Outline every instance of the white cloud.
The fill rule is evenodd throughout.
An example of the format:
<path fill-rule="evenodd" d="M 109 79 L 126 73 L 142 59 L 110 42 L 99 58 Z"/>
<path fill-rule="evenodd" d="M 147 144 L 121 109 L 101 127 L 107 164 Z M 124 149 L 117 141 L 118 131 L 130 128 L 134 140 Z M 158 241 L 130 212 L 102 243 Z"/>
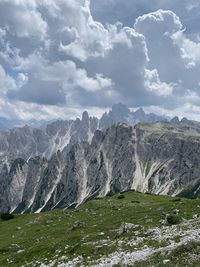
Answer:
<path fill-rule="evenodd" d="M 16 85 L 17 89 L 18 89 L 24 86 L 28 81 L 28 76 L 27 75 L 23 73 L 19 73 L 16 80 L 16 83 L 17 87 Z"/>
<path fill-rule="evenodd" d="M 94 21 L 90 13 L 89 2 L 85 1 L 73 2 L 59 0 L 53 8 L 50 13 L 54 17 L 54 21 L 56 26 L 56 41 L 55 34 L 49 25 L 50 51 L 46 50 L 46 46 L 35 50 L 27 56 L 21 57 L 16 68 L 18 71 L 27 73 L 29 80 L 18 94 L 9 92 L 8 96 L 13 98 L 29 101 L 43 103 L 41 99 L 46 103 L 53 104 L 53 102 L 63 104 L 64 96 L 67 100 L 67 103 L 78 103 L 84 105 L 110 105 L 117 101 L 122 100 L 137 104 L 137 100 L 142 101 L 142 96 L 145 91 L 144 82 L 145 68 L 148 62 L 148 53 L 144 36 L 138 33 L 132 28 L 128 27 L 124 27 L 120 24 L 104 26 L 98 22 Z M 79 60 L 84 61 L 80 68 L 78 62 L 74 62 L 67 56 L 73 56 L 75 60 Z M 59 45 L 52 50 L 51 45 L 56 42 L 61 45 Z M 55 62 L 51 58 L 53 53 L 56 58 Z M 61 56 L 60 52 L 64 52 L 66 57 Z M 43 96 L 49 91 L 48 98 Z M 67 9 L 70 15 L 65 17 Z M 63 45 L 64 40 L 70 44 Z M 49 23 L 51 26 L 51 20 L 49 17 Z M 68 36 L 62 37 L 66 34 Z"/>
<path fill-rule="evenodd" d="M 0 28 L 0 42 L 6 34 L 6 31 Z"/>
<path fill-rule="evenodd" d="M 187 89 L 191 89 L 191 87 L 194 91 L 198 83 L 198 75 L 199 67 L 195 65 L 194 57 L 196 60 L 197 56 L 196 54 L 189 61 L 189 55 L 191 51 L 189 48 L 188 44 L 195 44 L 183 35 L 183 28 L 182 24 L 179 19 L 173 12 L 169 11 L 158 10 L 158 11 L 143 16 L 137 19 L 135 25 L 135 29 L 144 35 L 146 42 L 150 59 L 149 64 L 149 69 L 157 69 L 161 81 L 162 81 L 168 84 L 176 84 L 176 90 L 174 90 L 174 96 L 179 102 L 178 98 L 182 97 L 182 96 Z M 198 49 L 194 50 L 198 53 Z M 187 53 L 187 61 L 186 58 L 186 51 Z M 180 84 L 180 80 L 182 81 Z"/>
<path fill-rule="evenodd" d="M 155 12 L 151 13 L 138 17 L 135 22 L 134 27 L 138 32 L 142 32 L 145 36 L 151 34 L 151 37 L 154 38 L 156 34 L 156 36 L 161 35 L 159 36 L 166 35 L 170 35 L 182 29 L 182 24 L 178 16 L 173 12 L 169 10 L 158 10 Z M 151 30 L 154 29 L 154 31 Z"/>
<path fill-rule="evenodd" d="M 195 42 L 189 39 L 184 33 L 184 31 L 179 31 L 175 33 L 174 33 L 172 37 L 174 43 L 180 47 L 183 59 L 185 59 L 189 67 L 195 67 L 197 62 L 199 65 L 200 61 L 200 42 Z"/>
<path fill-rule="evenodd" d="M 0 25 L 5 29 L 11 34 L 18 37 L 24 37 L 28 38 L 33 37 L 37 38 L 39 40 L 44 40 L 46 36 L 47 30 L 47 23 L 43 19 L 41 13 L 37 11 L 37 5 L 36 1 L 26 0 L 0 0 Z"/>
<path fill-rule="evenodd" d="M 167 96 L 172 95 L 173 91 L 173 86 L 172 84 L 168 84 L 164 82 L 161 82 L 159 76 L 157 69 L 151 70 L 146 69 L 145 72 L 145 86 L 147 90 L 148 91 L 152 92 L 157 95 L 160 96 Z"/>
<path fill-rule="evenodd" d="M 65 45 L 61 39 L 60 46 L 60 51 L 64 51 L 68 55 L 70 55 L 82 61 L 86 61 L 88 57 L 92 56 L 93 57 L 97 57 L 103 53 L 109 41 L 108 31 L 104 28 L 102 24 L 98 22 L 93 20 L 90 11 L 89 1 L 79 1 L 79 5 L 78 3 L 73 4 L 69 1 L 65 1 L 65 4 L 62 5 L 69 14 L 66 18 L 63 12 L 61 16 L 65 22 L 62 34 L 65 35 L 68 42 L 71 38 L 71 43 Z M 82 3 L 80 6 L 80 2 Z"/>
<path fill-rule="evenodd" d="M 102 109 L 97 107 L 84 107 L 76 105 L 70 106 L 64 107 L 66 106 L 59 107 L 61 106 L 51 106 L 41 105 L 33 103 L 29 103 L 27 106 L 27 103 L 20 101 L 9 101 L 6 99 L 0 98 L 0 116 L 8 118 L 17 119 L 21 119 L 26 121 L 34 119 L 42 120 L 63 119 L 74 119 L 81 116 L 85 108 L 87 108 L 87 109 L 91 115 L 91 116 L 95 116 L 100 117 L 105 111 L 105 109 Z"/>
<path fill-rule="evenodd" d="M 130 106 L 154 106 L 171 109 L 189 103 L 197 106 L 199 104 L 193 100 L 199 96 L 199 75 L 200 48 L 197 38 L 193 35 L 189 36 L 187 30 L 183 30 L 184 24 L 176 13 L 169 9 L 175 10 L 177 5 L 172 0 L 155 1 L 154 12 L 151 12 L 153 4 L 146 0 L 126 0 L 92 1 L 93 10 L 96 5 L 95 17 L 99 17 L 104 22 L 105 17 L 101 10 L 112 12 L 110 23 L 102 23 L 94 19 L 89 0 L 79 0 L 75 1 L 69 0 L 46 0 L 42 1 L 36 0 L 0 0 L 0 58 L 3 69 L 0 75 L 4 85 L 4 101 L 10 102 L 13 107 L 18 102 L 21 115 L 27 101 L 32 110 L 37 107 L 38 112 L 44 112 L 41 108 L 46 108 L 53 117 L 57 107 L 60 111 L 65 105 L 83 107 L 90 106 L 107 107 L 118 101 L 124 102 Z M 194 8 L 187 8 L 187 1 L 183 0 L 180 12 L 185 15 L 194 13 Z M 116 20 L 121 20 L 129 26 L 125 26 Z M 168 10 L 161 10 L 162 6 Z M 13 110 L 17 111 L 17 106 Z"/>
<path fill-rule="evenodd" d="M 15 81 L 10 75 L 6 74 L 6 73 L 2 66 L 0 64 L 0 97 L 5 94 L 8 90 L 12 90 L 16 88 L 16 85 Z"/>

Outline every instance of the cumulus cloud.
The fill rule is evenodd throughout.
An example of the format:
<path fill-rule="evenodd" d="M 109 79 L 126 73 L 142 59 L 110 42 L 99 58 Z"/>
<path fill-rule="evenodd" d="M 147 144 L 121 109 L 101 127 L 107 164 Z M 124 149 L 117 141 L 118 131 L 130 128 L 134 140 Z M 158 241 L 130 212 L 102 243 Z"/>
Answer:
<path fill-rule="evenodd" d="M 182 28 L 182 24 L 179 18 L 176 14 L 169 10 L 158 10 L 158 11 L 140 16 L 136 20 L 134 27 L 138 32 L 142 32 L 145 36 L 151 37 L 153 39 L 159 35 L 160 36 L 165 35 L 169 35 L 176 32 L 181 30 Z M 153 33 L 148 31 L 151 30 L 154 29 Z"/>
<path fill-rule="evenodd" d="M 1 42 L 3 38 L 6 34 L 6 31 L 0 28 L 0 38 Z"/>
<path fill-rule="evenodd" d="M 186 27 L 188 33 L 198 33 L 199 31 L 198 22 L 200 18 L 200 14 L 199 9 L 200 7 L 199 0 L 175 0 L 177 1 L 171 0 L 156 0 L 152 1 L 144 0 L 137 1 L 139 0 L 100 0 L 102 1 L 91 0 L 91 9 L 95 19 L 105 24 L 109 22 L 109 23 L 113 23 L 117 21 L 121 21 L 124 24 L 132 27 L 136 18 L 145 14 L 151 13 L 156 11 L 160 9 L 173 11 L 176 14 L 183 20 Z"/>
<path fill-rule="evenodd" d="M 149 71 L 151 70 L 146 69 L 145 72 L 145 86 L 147 90 L 154 93 L 159 96 L 167 96 L 172 95 L 173 91 L 173 84 L 168 84 L 164 82 L 161 82 L 159 76 L 158 72 L 156 69 Z"/>
<path fill-rule="evenodd" d="M 142 16 L 136 19 L 134 26 L 136 30 L 145 36 L 146 43 L 150 60 L 149 65 L 152 69 L 158 69 L 159 73 L 161 79 L 167 82 L 173 82 L 175 83 L 182 78 L 177 76 L 182 72 L 181 52 L 179 48 L 175 45 L 171 38 L 172 35 L 178 31 L 182 30 L 182 25 L 178 17 L 171 11 L 158 10 L 158 11 L 148 14 Z M 178 75 L 176 74 L 178 70 Z M 176 72 L 173 70 L 176 69 Z"/>
<path fill-rule="evenodd" d="M 70 60 L 51 62 L 43 57 L 40 53 L 32 54 L 28 57 L 21 60 L 20 65 L 16 69 L 19 71 L 24 71 L 29 74 L 30 78 L 25 75 L 21 73 L 19 74 L 23 81 L 24 85 L 21 89 L 17 91 L 9 90 L 8 97 L 29 102 L 33 102 L 42 104 L 51 105 L 78 104 L 73 102 L 73 95 L 78 91 L 81 97 L 81 92 L 90 94 L 98 91 L 102 91 L 102 95 L 106 91 L 111 89 L 113 85 L 112 80 L 108 78 L 104 77 L 102 73 L 95 73 L 93 77 L 89 77 L 85 69 L 81 68 L 77 68 L 76 64 Z"/>
<path fill-rule="evenodd" d="M 104 28 L 102 24 L 96 21 L 94 21 L 90 12 L 90 1 L 82 1 L 83 3 L 80 8 L 80 4 L 70 5 L 71 8 L 69 12 L 69 6 L 65 7 L 66 11 L 70 13 L 70 20 L 68 16 L 65 20 L 66 25 L 62 30 L 61 28 L 63 34 L 69 42 L 61 40 L 60 47 L 60 51 L 64 51 L 68 55 L 74 56 L 75 57 L 82 61 L 86 61 L 88 57 L 96 57 L 101 56 L 104 52 L 105 48 L 109 45 L 109 35 L 108 31 Z"/>
<path fill-rule="evenodd" d="M 1 90 L 0 93 L 1 95 L 6 93 L 9 90 L 15 89 L 16 87 L 16 83 L 14 79 L 8 74 L 7 75 L 3 67 L 0 64 L 0 86 Z"/>
<path fill-rule="evenodd" d="M 166 82 L 169 84 L 171 83 L 176 84 L 176 88 L 180 88 L 174 91 L 177 98 L 182 97 L 185 92 L 189 89 L 196 90 L 198 82 L 198 77 L 197 73 L 199 70 L 199 66 L 194 65 L 198 60 L 198 43 L 195 43 L 191 40 L 184 34 L 184 30 L 179 18 L 172 12 L 170 11 L 157 10 L 156 12 L 142 16 L 137 19 L 134 27 L 138 32 L 142 33 L 145 37 L 149 55 L 150 59 L 149 66 L 157 69 L 161 80 Z M 191 52 L 191 46 L 196 47 L 196 54 Z M 154 29 L 154 34 L 152 35 L 150 31 L 150 27 Z"/>
<path fill-rule="evenodd" d="M 117 101 L 122 100 L 130 104 L 140 105 L 142 102 L 143 94 L 146 90 L 144 82 L 145 68 L 148 61 L 148 55 L 144 36 L 138 33 L 133 28 L 127 27 L 123 27 L 121 24 L 109 25 L 105 28 L 101 23 L 94 21 L 90 12 L 89 1 L 80 1 L 73 3 L 70 1 L 58 1 L 56 5 L 48 7 L 48 12 L 50 12 L 49 24 L 51 25 L 51 16 L 55 17 L 55 23 L 57 26 L 57 33 L 49 31 L 50 43 L 50 50 L 46 49 L 46 46 L 34 51 L 26 57 L 20 57 L 15 68 L 19 71 L 28 73 L 29 78 L 27 83 L 17 92 L 8 91 L 8 98 L 44 104 L 64 105 L 66 100 L 66 104 L 96 105 L 100 106 L 111 105 Z M 57 47 L 52 48 L 53 41 L 57 41 Z M 65 33 L 69 43 L 63 41 Z M 51 53 L 55 54 L 56 60 L 52 60 Z M 150 96 L 146 102 L 152 101 Z M 69 16 L 64 15 L 68 10 Z M 58 35 L 62 32 L 62 38 Z M 56 35 L 56 40 L 53 39 Z"/>
<path fill-rule="evenodd" d="M 194 96 L 199 97 L 199 79 L 200 45 L 194 31 L 188 33 L 187 25 L 193 25 L 194 21 L 186 24 L 179 16 L 183 15 L 184 20 L 198 8 L 195 0 L 190 5 L 184 0 L 178 17 L 175 11 L 177 7 L 172 0 L 155 1 L 155 5 L 146 0 L 129 0 L 125 2 L 121 0 L 92 1 L 86 0 L 60 0 L 56 1 L 50 0 L 0 0 L 0 85 L 2 89 L 2 101 L 14 107 L 17 102 L 20 110 L 13 108 L 18 115 L 24 116 L 22 111 L 31 107 L 31 113 L 35 114 L 33 109 L 37 107 L 38 112 L 43 112 L 48 116 L 55 116 L 55 110 L 63 110 L 67 107 L 77 107 L 81 110 L 87 107 L 105 108 L 116 102 L 122 101 L 132 107 L 145 106 L 154 106 L 167 109 L 175 109 L 188 103 L 198 106 Z M 6 108 L 6 104 L 1 106 Z"/>
<path fill-rule="evenodd" d="M 32 0 L 22 1 L 24 0 L 14 0 L 10 1 L 6 0 L 1 0 L 0 3 L 1 8 L 0 9 L 0 25 L 12 35 L 16 36 L 20 38 L 23 37 L 27 38 L 34 37 L 40 40 L 44 40 L 46 36 L 47 27 L 48 27 L 47 23 L 43 19 L 41 13 L 37 9 L 37 5 L 36 1 Z"/>
<path fill-rule="evenodd" d="M 172 36 L 172 40 L 173 38 L 175 44 L 178 45 L 181 51 L 182 57 L 184 59 L 188 62 L 188 67 L 195 67 L 197 63 L 198 65 L 200 62 L 200 42 L 196 42 L 188 38 L 187 37 L 184 33 L 184 31 L 178 31 Z"/>

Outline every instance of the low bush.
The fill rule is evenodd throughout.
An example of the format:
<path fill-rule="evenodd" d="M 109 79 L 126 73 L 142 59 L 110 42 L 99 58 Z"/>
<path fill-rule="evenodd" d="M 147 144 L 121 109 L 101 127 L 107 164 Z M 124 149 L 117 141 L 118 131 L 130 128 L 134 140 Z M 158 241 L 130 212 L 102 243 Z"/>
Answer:
<path fill-rule="evenodd" d="M 14 218 L 14 215 L 9 213 L 2 213 L 0 216 L 1 220 L 6 221 L 10 220 Z"/>
<path fill-rule="evenodd" d="M 131 203 L 135 203 L 139 204 L 140 202 L 141 201 L 133 200 L 132 199 Z"/>
<path fill-rule="evenodd" d="M 124 199 L 126 197 L 122 194 L 121 193 L 118 197 L 118 199 Z"/>
<path fill-rule="evenodd" d="M 176 202 L 182 201 L 181 200 L 181 198 L 174 198 L 169 201 Z"/>
<path fill-rule="evenodd" d="M 172 214 L 168 215 L 166 219 L 167 219 L 167 223 L 170 225 L 179 224 L 181 220 L 180 216 L 175 214 Z"/>

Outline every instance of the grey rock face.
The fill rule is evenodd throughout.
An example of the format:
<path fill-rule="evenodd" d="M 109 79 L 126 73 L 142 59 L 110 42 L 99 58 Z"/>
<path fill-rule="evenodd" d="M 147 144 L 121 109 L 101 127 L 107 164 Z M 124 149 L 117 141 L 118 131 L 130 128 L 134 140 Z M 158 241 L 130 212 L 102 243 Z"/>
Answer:
<path fill-rule="evenodd" d="M 32 128 L 28 126 L 20 127 L 11 129 L 4 132 L 0 132 L 0 167 L 6 162 L 13 160 L 16 158 L 22 158 L 27 160 L 31 157 L 38 156 L 43 156 L 49 159 L 55 153 L 59 150 L 63 150 L 67 146 L 73 145 L 74 143 L 85 140 L 90 141 L 94 133 L 97 128 L 97 122 L 94 118 L 90 118 L 84 113 L 82 120 L 78 119 L 74 121 L 57 121 L 50 124 L 43 128 Z"/>
<path fill-rule="evenodd" d="M 120 122 L 129 122 L 134 125 L 136 121 L 136 119 L 127 107 L 121 103 L 113 106 L 112 110 L 108 114 L 104 114 L 100 120 L 95 117 L 89 117 L 88 113 L 84 112 L 81 119 L 65 121 L 55 121 L 42 128 L 33 128 L 29 126 L 19 127 L 0 132 L 0 188 L 2 192 L 7 192 L 7 196 L 2 197 L 0 206 L 6 208 L 15 209 L 16 205 L 15 203 L 21 202 L 19 210 L 26 206 L 26 210 L 30 208 L 32 202 L 35 198 L 35 192 L 40 186 L 40 181 L 45 174 L 43 173 L 48 164 L 47 160 L 50 160 L 51 164 L 53 155 L 60 151 L 65 155 L 72 153 L 70 150 L 72 146 L 83 141 L 92 142 L 92 137 L 94 145 L 98 147 L 102 141 L 103 133 L 97 132 L 94 137 L 95 131 L 99 129 L 106 129 L 115 123 Z M 106 167 L 104 161 L 107 162 L 102 153 L 101 158 L 104 170 Z M 18 164 L 19 159 L 24 161 L 23 166 Z M 13 173 L 12 169 L 15 164 L 18 169 Z M 62 190 L 62 186 L 59 184 L 58 195 Z M 36 205 L 40 206 L 43 205 L 39 203 Z M 42 160 L 44 156 L 46 160 Z M 83 199 L 83 195 L 79 198 Z M 72 176 L 75 174 L 72 171 Z M 17 199 L 14 198 L 16 194 Z M 94 170 L 90 170 L 92 173 Z M 74 192 L 71 193 L 73 196 Z"/>
<path fill-rule="evenodd" d="M 6 211 L 29 212 L 38 212 L 55 208 L 61 208 L 79 205 L 88 198 L 94 197 L 102 197 L 112 192 L 116 193 L 131 189 L 143 192 L 168 195 L 176 195 L 180 193 L 190 186 L 198 183 L 200 174 L 200 123 L 191 122 L 189 124 L 181 123 L 177 124 L 164 122 L 163 123 L 145 124 L 140 124 L 133 127 L 123 123 L 114 125 L 105 131 L 96 130 L 91 142 L 85 141 L 77 142 L 73 144 L 66 150 L 56 152 L 49 160 L 41 156 L 35 157 L 28 160 L 18 159 L 3 167 L 1 173 L 0 200 L 0 211 Z M 85 114 L 84 119 L 88 120 L 87 114 Z M 80 121 L 75 122 L 81 127 Z"/>

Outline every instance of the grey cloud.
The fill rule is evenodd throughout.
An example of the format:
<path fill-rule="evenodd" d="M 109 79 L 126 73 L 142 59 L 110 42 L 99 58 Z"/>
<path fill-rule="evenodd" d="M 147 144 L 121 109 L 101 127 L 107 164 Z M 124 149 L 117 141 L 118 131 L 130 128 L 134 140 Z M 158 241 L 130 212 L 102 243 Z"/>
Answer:
<path fill-rule="evenodd" d="M 44 81 L 31 78 L 19 91 L 13 90 L 8 90 L 7 95 L 7 97 L 11 99 L 12 100 L 20 100 L 25 102 L 29 102 L 36 103 L 43 105 L 57 105 L 66 104 L 65 95 L 62 91 L 61 88 L 61 84 L 51 81 Z"/>

